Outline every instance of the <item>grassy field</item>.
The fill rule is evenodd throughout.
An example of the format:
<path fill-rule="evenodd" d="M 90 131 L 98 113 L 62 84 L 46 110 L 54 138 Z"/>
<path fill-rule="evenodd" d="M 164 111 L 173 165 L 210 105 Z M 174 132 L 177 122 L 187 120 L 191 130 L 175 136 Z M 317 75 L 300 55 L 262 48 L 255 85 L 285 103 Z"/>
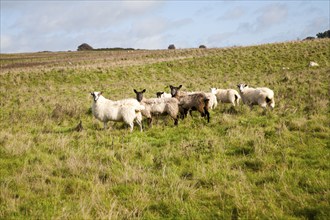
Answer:
<path fill-rule="evenodd" d="M 330 211 L 330 130 L 329 87 L 330 67 L 330 39 L 280 43 L 246 47 L 144 51 L 50 52 L 23 54 L 1 54 L 0 93 L 0 219 L 236 219 L 330 219 Z M 197 114 L 179 122 L 176 128 L 170 118 L 158 118 L 150 129 L 144 121 L 144 132 L 140 133 L 137 126 L 131 134 L 123 123 L 111 123 L 113 129 L 103 130 L 103 124 L 92 117 L 90 108 L 92 103 L 91 91 L 103 91 L 104 96 L 114 100 L 136 96 L 132 89 L 147 89 L 145 97 L 154 97 L 157 91 L 169 91 L 169 85 L 183 85 L 182 91 L 209 91 L 210 87 L 235 88 L 237 83 L 246 83 L 252 86 L 266 86 L 274 90 L 276 105 L 274 110 L 265 112 L 256 107 L 251 110 L 246 106 L 232 108 L 226 104 L 221 104 L 211 112 L 210 124 Z M 84 128 L 80 133 L 73 130 L 81 119 Z M 320 67 L 308 67 L 309 61 L 316 61 Z"/>

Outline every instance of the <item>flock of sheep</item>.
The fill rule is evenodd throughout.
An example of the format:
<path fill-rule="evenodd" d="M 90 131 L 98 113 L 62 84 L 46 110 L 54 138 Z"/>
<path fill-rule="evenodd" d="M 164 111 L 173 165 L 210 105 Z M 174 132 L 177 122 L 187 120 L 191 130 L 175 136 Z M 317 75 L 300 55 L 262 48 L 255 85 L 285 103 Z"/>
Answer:
<path fill-rule="evenodd" d="M 92 92 L 93 99 L 92 110 L 93 115 L 99 120 L 104 123 L 104 127 L 106 130 L 108 121 L 121 121 L 130 126 L 130 130 L 132 133 L 134 126 L 134 120 L 139 126 L 141 131 L 143 131 L 142 124 L 142 116 L 147 118 L 149 126 L 152 127 L 152 118 L 156 115 L 170 115 L 174 121 L 174 125 L 178 125 L 179 118 L 183 119 L 187 116 L 188 112 L 196 111 L 200 112 L 202 117 L 206 117 L 208 122 L 210 121 L 210 116 L 209 109 L 213 109 L 217 106 L 218 102 L 225 103 L 230 103 L 234 106 L 239 105 L 240 99 L 245 104 L 251 107 L 254 105 L 258 105 L 265 109 L 269 106 L 272 110 L 275 107 L 274 94 L 273 90 L 265 87 L 253 88 L 245 84 L 238 84 L 239 93 L 234 89 L 223 89 L 211 88 L 211 92 L 187 92 L 181 91 L 182 85 L 177 87 L 170 85 L 171 93 L 157 92 L 157 98 L 147 98 L 143 97 L 143 93 L 147 90 L 138 91 L 134 89 L 136 95 L 136 99 L 131 98 L 114 101 L 108 99 L 102 96 L 102 92 Z"/>

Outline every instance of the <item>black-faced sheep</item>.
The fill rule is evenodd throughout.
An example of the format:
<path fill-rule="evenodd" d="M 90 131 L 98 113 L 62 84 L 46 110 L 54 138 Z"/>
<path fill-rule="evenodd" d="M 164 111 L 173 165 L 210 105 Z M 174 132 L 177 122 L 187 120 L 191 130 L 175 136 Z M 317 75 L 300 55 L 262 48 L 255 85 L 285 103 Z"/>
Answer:
<path fill-rule="evenodd" d="M 171 98 L 172 97 L 171 94 L 164 92 L 157 92 L 156 94 L 157 98 Z"/>
<path fill-rule="evenodd" d="M 150 126 L 152 126 L 152 116 L 157 115 L 169 115 L 173 118 L 174 122 L 174 125 L 178 125 L 178 120 L 179 108 L 178 104 L 179 104 L 178 100 L 174 98 L 151 98 L 147 99 L 143 97 L 143 93 L 147 92 L 146 91 L 145 89 L 140 92 L 134 89 L 134 91 L 136 95 L 137 101 L 139 101 L 141 105 L 143 105 L 145 108 L 142 112 L 143 115 L 148 118 L 149 127 Z"/>
<path fill-rule="evenodd" d="M 209 98 L 203 93 L 192 93 L 190 94 L 186 92 L 182 92 L 179 90 L 183 87 L 181 85 L 177 87 L 170 85 L 171 93 L 172 97 L 174 97 L 179 100 L 179 108 L 181 115 L 182 118 L 186 117 L 189 111 L 194 110 L 196 110 L 201 113 L 202 117 L 207 117 L 207 121 L 209 122 L 210 120 L 209 105 Z"/>

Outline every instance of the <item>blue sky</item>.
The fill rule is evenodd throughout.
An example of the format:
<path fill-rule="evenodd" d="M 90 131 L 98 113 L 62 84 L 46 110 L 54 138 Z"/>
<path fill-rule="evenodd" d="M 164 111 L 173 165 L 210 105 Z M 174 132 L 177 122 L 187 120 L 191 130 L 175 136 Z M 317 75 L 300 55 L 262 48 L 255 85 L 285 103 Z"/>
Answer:
<path fill-rule="evenodd" d="M 1 0 L 1 53 L 10 53 L 48 51 L 59 51 L 76 50 L 80 44 L 87 43 L 95 48 L 120 47 L 130 47 L 138 49 L 166 49 L 169 44 L 174 44 L 178 48 L 195 48 L 202 44 L 208 47 L 223 47 L 253 45 L 302 39 L 330 29 L 329 19 L 329 0 L 317 1 L 250 1 L 246 0 L 236 1 L 140 1 L 48 1 L 35 1 Z"/>

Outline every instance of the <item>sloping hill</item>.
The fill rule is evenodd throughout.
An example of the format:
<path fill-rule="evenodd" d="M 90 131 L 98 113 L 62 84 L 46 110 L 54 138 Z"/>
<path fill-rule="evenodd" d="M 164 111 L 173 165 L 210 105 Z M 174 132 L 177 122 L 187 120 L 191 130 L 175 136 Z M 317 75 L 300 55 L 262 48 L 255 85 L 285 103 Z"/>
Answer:
<path fill-rule="evenodd" d="M 184 218 L 197 219 L 328 219 L 330 211 L 329 163 L 330 127 L 329 111 L 330 39 L 312 41 L 292 42 L 246 47 L 147 51 L 51 52 L 24 54 L 1 54 L 0 93 L 0 128 L 0 218 L 5 219 L 39 218 L 112 219 L 134 218 L 141 219 Z M 135 96 L 133 89 L 146 89 L 146 97 L 154 97 L 157 91 L 169 91 L 168 85 L 183 85 L 183 89 L 189 91 L 203 90 L 208 92 L 210 87 L 236 88 L 236 84 L 242 82 L 255 86 L 267 86 L 275 91 L 275 110 L 264 112 L 257 107 L 251 110 L 245 106 L 235 108 L 222 104 L 211 113 L 211 123 L 207 122 L 197 114 L 182 121 L 176 128 L 170 118 L 159 117 L 152 128 L 145 127 L 145 131 L 141 134 L 136 127 L 132 134 L 122 123 L 112 124 L 113 129 L 102 130 L 102 126 L 91 114 L 91 91 L 103 91 L 104 96 L 115 100 Z M 74 131 L 81 119 L 83 128 L 81 132 Z M 316 61 L 320 67 L 308 67 L 310 61 Z"/>

